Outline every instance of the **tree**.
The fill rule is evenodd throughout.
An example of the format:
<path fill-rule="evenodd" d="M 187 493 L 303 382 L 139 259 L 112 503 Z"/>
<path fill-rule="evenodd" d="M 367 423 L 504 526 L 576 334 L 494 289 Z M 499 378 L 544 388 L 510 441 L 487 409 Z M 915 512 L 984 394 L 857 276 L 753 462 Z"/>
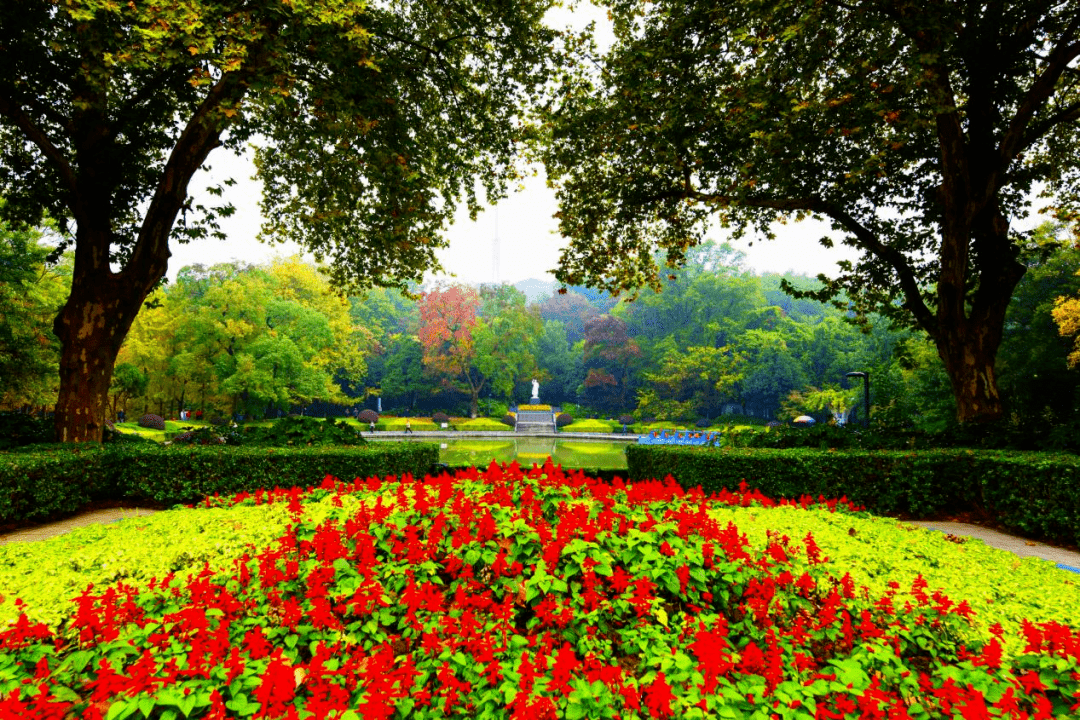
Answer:
<path fill-rule="evenodd" d="M 503 284 L 495 286 L 483 286 L 480 293 L 482 302 L 476 337 L 477 356 L 476 365 L 479 372 L 488 379 L 490 391 L 508 401 L 512 401 L 515 384 L 536 375 L 539 369 L 536 360 L 536 353 L 543 327 L 538 306 L 526 306 L 527 297 L 513 286 Z"/>
<path fill-rule="evenodd" d="M 588 322 L 585 327 L 585 336 L 583 348 L 584 364 L 587 373 L 583 384 L 587 400 L 605 410 L 613 412 L 626 412 L 634 387 L 634 380 L 641 355 L 641 350 L 637 342 L 629 336 L 625 322 L 610 315 L 603 315 Z"/>
<path fill-rule="evenodd" d="M 442 379 L 444 385 L 469 396 L 471 416 L 475 417 L 478 412 L 479 393 L 484 389 L 485 380 L 475 369 L 477 351 L 474 333 L 478 324 L 479 296 L 475 290 L 461 285 L 446 288 L 436 288 L 423 294 L 419 303 L 420 323 L 418 338 L 423 350 L 423 360 L 426 370 L 431 374 Z"/>
<path fill-rule="evenodd" d="M 752 228 L 769 236 L 775 220 L 811 216 L 828 220 L 846 243 L 864 253 L 814 295 L 823 300 L 844 291 L 860 317 L 873 310 L 928 332 L 948 372 L 960 422 L 992 421 L 1004 413 L 994 367 L 1010 298 L 1026 267 L 1021 261 L 1024 233 L 1012 229 L 1010 220 L 1026 214 L 1038 181 L 1055 200 L 1060 218 L 1080 214 L 1080 173 L 1075 159 L 1080 138 L 1080 79 L 1074 66 L 1080 53 L 1080 8 L 1075 4 L 1030 0 L 910 2 L 898 0 L 834 3 L 787 0 L 715 3 L 692 0 L 663 0 L 645 5 L 627 0 L 608 0 L 617 39 L 598 72 L 566 72 L 549 104 L 543 157 L 549 178 L 558 184 L 560 229 L 570 240 L 556 278 L 567 284 L 584 282 L 614 291 L 658 283 L 655 249 L 678 265 L 716 217 L 741 233 Z"/>
<path fill-rule="evenodd" d="M 741 335 L 735 345 L 737 353 L 745 359 L 746 369 L 737 389 L 740 400 L 748 414 L 764 417 L 775 417 L 783 400 L 794 389 L 806 384 L 805 372 L 791 351 L 782 333 L 775 330 L 753 329 Z"/>
<path fill-rule="evenodd" d="M 1068 357 L 1069 366 L 1073 368 L 1080 366 L 1080 298 L 1064 296 L 1060 296 L 1056 300 L 1052 316 L 1059 329 L 1061 336 L 1073 338 L 1075 343 L 1074 348 Z M 1079 270 L 1076 275 L 1080 275 Z"/>
<path fill-rule="evenodd" d="M 383 394 L 390 398 L 394 398 L 405 404 L 411 410 L 416 409 L 417 397 L 425 388 L 422 345 L 414 338 L 395 334 L 387 344 L 387 358 L 385 364 L 385 370 L 380 388 Z"/>
<path fill-rule="evenodd" d="M 586 375 L 583 364 L 583 351 L 575 352 L 566 325 L 556 320 L 548 320 L 543 323 L 543 330 L 537 345 L 536 356 L 537 363 L 543 376 L 537 375 L 543 384 L 544 400 L 553 404 L 560 404 L 568 402 L 577 402 L 577 389 L 583 382 Z"/>
<path fill-rule="evenodd" d="M 52 331 L 51 322 L 68 289 L 71 263 L 66 257 L 59 265 L 45 262 L 51 248 L 41 244 L 40 233 L 35 231 L 13 231 L 0 220 L 0 408 L 37 408 L 52 404 L 56 390 L 59 345 Z"/>
<path fill-rule="evenodd" d="M 672 351 L 666 354 L 658 372 L 644 374 L 647 385 L 638 391 L 639 408 L 644 414 L 662 420 L 681 420 L 720 415 L 723 401 L 731 399 L 741 375 L 742 360 L 727 347 L 692 346 L 684 352 Z"/>
<path fill-rule="evenodd" d="M 543 79 L 551 32 L 540 22 L 550 3 L 540 0 L 508 4 L 491 0 L 426 0 L 404 4 L 345 0 L 152 3 L 103 0 L 11 0 L 0 11 L 0 196 L 7 198 L 2 217 L 23 227 L 39 224 L 46 213 L 60 222 L 75 250 L 72 288 L 53 325 L 62 347 L 56 426 L 61 441 L 100 440 L 114 360 L 142 303 L 166 272 L 170 243 L 221 234 L 216 221 L 233 208 L 215 204 L 224 187 L 209 188 L 206 203 L 188 195 L 190 180 L 217 147 L 239 152 L 251 139 L 261 143 L 254 156 L 263 185 L 264 237 L 296 240 L 319 259 L 330 259 L 337 286 L 401 285 L 438 264 L 433 251 L 446 244 L 440 233 L 462 199 L 476 213 L 478 184 L 490 197 L 500 194 L 510 173 L 521 103 Z"/>
<path fill-rule="evenodd" d="M 290 258 L 262 266 L 219 265 L 208 268 L 197 266 L 182 270 L 176 283 L 154 294 L 154 303 L 137 318 L 118 357 L 142 369 L 149 378 L 149 398 L 169 413 L 190 406 L 259 415 L 269 410 L 283 410 L 315 400 L 343 402 L 340 382 L 362 379 L 372 343 L 367 329 L 354 323 L 347 300 L 333 292 L 327 280 L 313 267 Z"/>
<path fill-rule="evenodd" d="M 588 321 L 602 313 L 595 305 L 591 304 L 585 296 L 572 290 L 561 294 L 555 293 L 544 301 L 539 307 L 543 321 L 558 321 L 565 326 L 567 340 L 572 344 L 583 338 L 585 325 Z"/>
<path fill-rule="evenodd" d="M 706 241 L 689 252 L 684 267 L 670 274 L 660 293 L 646 287 L 632 302 L 622 301 L 612 313 L 626 322 L 630 333 L 645 348 L 648 342 L 654 343 L 670 336 L 681 350 L 696 345 L 722 346 L 726 344 L 749 323 L 751 318 L 765 303 L 758 278 L 742 269 L 742 254 L 736 252 L 727 244 L 719 245 Z"/>
<path fill-rule="evenodd" d="M 144 395 L 148 387 L 149 379 L 138 367 L 129 363 L 118 363 L 114 370 L 110 392 L 112 399 L 112 416 L 119 418 L 118 410 L 122 410 L 125 403 L 132 398 Z"/>
<path fill-rule="evenodd" d="M 444 288 L 438 288 L 423 294 L 420 304 L 421 323 L 418 338 L 423 348 L 423 358 L 426 368 L 434 375 L 441 378 L 445 386 L 469 396 L 471 418 L 478 416 L 480 394 L 486 391 L 493 391 L 505 397 L 510 397 L 515 382 L 535 369 L 534 349 L 541 329 L 539 313 L 525 307 L 525 296 L 510 286 L 484 287 L 481 292 L 458 285 Z"/>
<path fill-rule="evenodd" d="M 1080 400 L 1080 374 L 1069 370 L 1069 342 L 1059 334 L 1053 315 L 1058 297 L 1080 294 L 1080 248 L 1062 242 L 1062 229 L 1047 222 L 1033 233 L 1032 244 L 1043 252 L 1030 254 L 1027 258 L 1028 270 L 1017 288 L 1007 314 L 1002 346 L 998 356 L 997 369 L 1010 417 L 1029 419 L 1043 432 L 1050 417 L 1057 422 L 1072 420 Z"/>
<path fill-rule="evenodd" d="M 800 391 L 794 391 L 789 395 L 786 405 L 786 414 L 794 418 L 806 412 L 829 412 L 837 424 L 844 424 L 851 410 L 859 403 L 861 395 L 859 388 L 842 388 L 837 384 L 827 384 L 820 388 L 809 386 Z"/>

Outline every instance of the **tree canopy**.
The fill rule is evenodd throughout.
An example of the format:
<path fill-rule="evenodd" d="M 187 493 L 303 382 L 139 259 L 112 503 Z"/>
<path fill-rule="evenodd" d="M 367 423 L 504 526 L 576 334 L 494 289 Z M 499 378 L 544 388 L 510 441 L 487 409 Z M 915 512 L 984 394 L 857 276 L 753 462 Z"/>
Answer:
<path fill-rule="evenodd" d="M 929 334 L 950 376 L 960 421 L 993 420 L 1004 412 L 993 368 L 1009 300 L 1024 271 L 1024 233 L 1013 226 L 1042 188 L 1061 218 L 1076 218 L 1080 205 L 1078 165 L 1080 10 L 1075 4 L 1030 0 L 911 2 L 900 0 L 830 3 L 817 0 L 757 0 L 720 4 L 689 0 L 663 0 L 645 5 L 627 0 L 609 0 L 617 42 L 598 63 L 570 64 L 548 105 L 541 154 L 558 189 L 560 229 L 570 240 L 556 277 L 568 284 L 585 283 L 615 291 L 662 284 L 656 249 L 677 266 L 715 221 L 770 235 L 774 221 L 812 216 L 828 220 L 843 242 L 862 251 L 859 261 L 848 263 L 813 296 L 822 299 L 842 293 L 860 315 L 875 310 Z"/>
<path fill-rule="evenodd" d="M 209 188 L 204 200 L 189 193 L 189 182 L 217 147 L 237 151 L 253 141 L 263 190 L 264 238 L 296 240 L 327 263 L 338 286 L 403 285 L 437 264 L 433 250 L 445 244 L 440 231 L 462 201 L 476 210 L 478 188 L 497 196 L 511 173 L 521 105 L 543 79 L 551 34 L 541 21 L 549 1 L 531 0 L 509 4 L 487 0 L 445 0 L 404 3 L 321 0 L 299 3 L 288 0 L 152 2 L 13 0 L 0 8 L 0 195 L 7 198 L 0 215 L 17 229 L 54 217 L 75 247 L 72 291 L 54 326 L 62 347 L 57 426 L 61 440 L 99 439 L 115 355 L 146 296 L 166 273 L 170 243 L 220 234 L 217 219 L 232 211 L 225 186 Z"/>

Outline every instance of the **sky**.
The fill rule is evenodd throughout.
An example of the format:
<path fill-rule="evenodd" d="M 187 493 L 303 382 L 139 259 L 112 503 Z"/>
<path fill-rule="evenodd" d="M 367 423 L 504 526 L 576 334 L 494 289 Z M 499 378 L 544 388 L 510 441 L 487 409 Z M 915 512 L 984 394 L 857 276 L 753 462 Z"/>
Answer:
<path fill-rule="evenodd" d="M 439 275 L 427 274 L 425 281 L 477 283 L 503 282 L 512 284 L 527 279 L 554 281 L 551 271 L 558 265 L 559 253 L 565 243 L 557 232 L 555 192 L 548 188 L 540 168 L 536 177 L 528 177 L 520 189 L 471 222 L 463 211 L 448 230 L 449 247 L 436 253 L 447 274 Z M 226 190 L 226 197 L 236 208 L 236 215 L 221 222 L 228 241 L 207 240 L 174 247 L 167 275 L 173 280 L 181 267 L 197 263 L 206 265 L 234 260 L 257 263 L 268 261 L 276 255 L 294 255 L 301 249 L 294 245 L 269 246 L 255 240 L 262 221 L 258 206 L 260 185 L 251 179 L 255 169 L 248 159 L 237 158 L 218 148 L 209 158 L 213 172 L 194 177 L 189 189 L 196 201 L 211 202 L 204 191 L 209 179 L 220 181 L 232 176 L 238 184 Z M 758 273 L 791 271 L 812 276 L 835 273 L 837 261 L 856 258 L 855 250 L 838 244 L 832 249 L 823 248 L 817 241 L 829 228 L 823 223 L 808 221 L 775 227 L 776 240 L 750 239 L 730 243 L 745 255 L 745 267 Z M 548 17 L 549 25 L 582 28 L 589 22 L 596 22 L 596 39 L 601 52 L 609 46 L 614 38 L 604 12 L 584 2 L 570 9 L 554 10 Z M 729 239 L 718 227 L 709 236 L 721 242 Z"/>
<path fill-rule="evenodd" d="M 436 253 L 448 274 L 427 274 L 425 281 L 477 283 L 505 282 L 510 284 L 527 279 L 554 281 L 551 271 L 558 265 L 559 253 L 565 243 L 557 231 L 555 199 L 539 168 L 537 176 L 528 178 L 495 208 L 488 208 L 473 223 L 462 210 L 448 230 L 449 247 Z M 167 275 L 171 281 L 182 267 L 198 263 L 206 265 L 237 260 L 252 263 L 269 262 L 275 255 L 289 256 L 301 250 L 294 244 L 268 245 L 256 239 L 262 220 L 257 201 L 262 187 L 252 179 L 254 167 L 247 159 L 237 158 L 219 149 L 210 158 L 212 172 L 194 177 L 189 190 L 196 201 L 211 201 L 204 189 L 212 179 L 235 178 L 238 184 L 226 190 L 226 198 L 236 206 L 236 214 L 221 221 L 228 241 L 207 239 L 173 247 Z M 855 258 L 854 250 L 840 245 L 828 250 L 816 242 L 828 229 L 825 224 L 808 221 L 776 227 L 778 238 L 732 241 L 732 246 L 746 255 L 745 266 L 759 273 L 792 271 L 812 276 L 835 273 L 838 260 Z M 718 227 L 710 235 L 719 242 L 730 239 Z M 495 259 L 496 237 L 498 250 L 497 265 Z"/>

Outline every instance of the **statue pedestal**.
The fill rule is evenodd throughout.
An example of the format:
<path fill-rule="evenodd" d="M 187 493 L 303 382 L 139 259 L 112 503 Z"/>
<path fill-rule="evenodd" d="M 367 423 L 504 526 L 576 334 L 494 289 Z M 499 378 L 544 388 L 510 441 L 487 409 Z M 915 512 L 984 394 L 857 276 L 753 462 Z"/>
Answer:
<path fill-rule="evenodd" d="M 530 398 L 529 404 L 532 405 L 538 405 L 540 404 L 540 400 L 538 396 L 534 396 Z"/>

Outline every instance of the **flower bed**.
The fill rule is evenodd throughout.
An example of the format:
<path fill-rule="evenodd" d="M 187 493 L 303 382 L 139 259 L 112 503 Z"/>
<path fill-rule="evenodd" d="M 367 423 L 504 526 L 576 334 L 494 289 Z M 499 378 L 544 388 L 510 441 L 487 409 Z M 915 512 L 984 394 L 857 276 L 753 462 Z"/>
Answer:
<path fill-rule="evenodd" d="M 930 589 L 919 576 L 905 596 L 897 586 L 874 598 L 846 574 L 836 577 L 811 534 L 798 541 L 774 533 L 762 550 L 753 549 L 735 524 L 717 522 L 714 511 L 728 506 L 777 505 L 754 492 L 720 493 L 710 498 L 668 482 L 606 483 L 548 466 L 524 473 L 515 465 L 414 480 L 325 481 L 320 488 L 279 490 L 205 501 L 207 506 L 278 505 L 290 515 L 287 531 L 266 547 L 249 546 L 229 568 L 161 578 L 144 586 L 89 587 L 76 599 L 70 618 L 55 629 L 23 618 L 0 634 L 0 717 L 108 717 L 429 718 L 912 717 L 1066 716 L 1080 709 L 1080 635 L 1060 623 L 1023 624 L 1024 647 L 1014 655 L 1003 653 L 1000 625 L 982 643 L 963 645 L 972 609 Z M 843 501 L 825 507 L 849 513 Z"/>

